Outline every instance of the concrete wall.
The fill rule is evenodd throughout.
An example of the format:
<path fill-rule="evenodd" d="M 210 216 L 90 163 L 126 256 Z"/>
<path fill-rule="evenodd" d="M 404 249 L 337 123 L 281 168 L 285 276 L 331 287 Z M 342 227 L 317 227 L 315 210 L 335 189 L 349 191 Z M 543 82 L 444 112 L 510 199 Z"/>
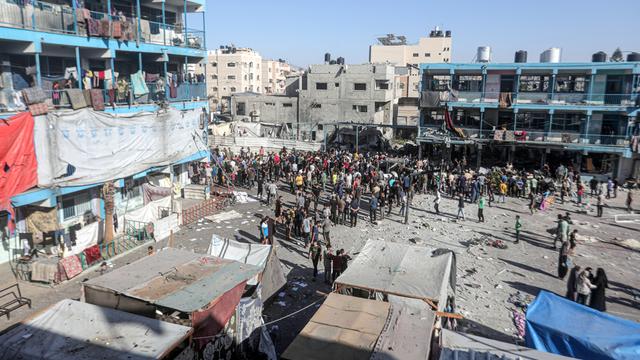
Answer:
<path fill-rule="evenodd" d="M 293 97 L 273 95 L 254 95 L 238 94 L 231 97 L 232 107 L 231 112 L 234 118 L 248 118 L 257 121 L 281 124 L 285 123 L 294 126 L 297 122 L 297 112 L 298 108 L 297 101 L 297 97 Z M 238 104 L 244 104 L 245 114 L 238 114 Z"/>
<path fill-rule="evenodd" d="M 262 92 L 262 86 L 261 80 L 262 76 L 262 58 L 259 53 L 249 49 L 238 49 L 234 52 L 227 53 L 226 50 L 218 49 L 209 53 L 208 58 L 207 73 L 209 77 L 208 82 L 208 96 L 215 98 L 219 103 L 223 97 L 228 97 L 237 92 Z M 235 64 L 235 66 L 229 66 L 229 64 Z M 230 76 L 235 78 L 229 79 Z"/>
<path fill-rule="evenodd" d="M 452 37 L 422 37 L 417 44 L 397 45 L 381 45 L 379 44 L 370 46 L 370 57 L 369 61 L 372 63 L 388 63 L 400 66 L 406 66 L 406 64 L 412 64 L 450 62 L 451 56 L 451 51 Z"/>

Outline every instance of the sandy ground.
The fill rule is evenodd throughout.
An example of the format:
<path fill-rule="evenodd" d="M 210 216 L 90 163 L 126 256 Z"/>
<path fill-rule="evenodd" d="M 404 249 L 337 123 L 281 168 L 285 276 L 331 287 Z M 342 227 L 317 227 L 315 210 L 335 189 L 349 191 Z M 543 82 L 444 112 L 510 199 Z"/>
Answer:
<path fill-rule="evenodd" d="M 418 195 L 414 198 L 408 224 L 403 224 L 396 207 L 389 218 L 374 224 L 368 223 L 368 211 L 362 211 L 356 228 L 340 225 L 334 226 L 330 232 L 335 248 L 342 248 L 355 255 L 368 239 L 375 239 L 453 249 L 457 255 L 457 311 L 466 317 L 460 324 L 460 330 L 502 340 L 517 341 L 511 313 L 515 307 L 506 299 L 518 292 L 533 298 L 541 288 L 564 296 L 566 283 L 556 277 L 558 254 L 552 247 L 553 239 L 546 229 L 555 228 L 555 218 L 558 212 L 572 211 L 573 225 L 581 234 L 595 240 L 579 243 L 574 263 L 579 265 L 605 268 L 609 279 L 607 295 L 609 313 L 640 322 L 640 251 L 623 247 L 616 243 L 626 239 L 640 239 L 640 223 L 615 223 L 613 214 L 624 214 L 622 207 L 626 193 L 620 193 L 617 199 L 609 200 L 604 218 L 598 219 L 593 213 L 583 214 L 574 213 L 578 208 L 574 204 L 556 205 L 548 212 L 530 215 L 524 199 L 509 199 L 504 203 L 485 208 L 486 223 L 477 223 L 476 205 L 467 204 L 465 209 L 467 217 L 465 221 L 455 221 L 457 201 L 444 197 L 441 206 L 442 215 L 434 214 L 432 204 L 433 196 Z M 285 241 L 281 229 L 277 229 L 277 250 L 289 282 L 267 305 L 264 315 L 268 323 L 307 307 L 296 314 L 268 326 L 280 354 L 304 326 L 320 305 L 324 295 L 331 290 L 329 285 L 312 279 L 312 265 L 300 240 Z M 175 237 L 174 246 L 202 253 L 207 251 L 212 234 L 247 242 L 258 242 L 258 222 L 263 214 L 273 215 L 273 209 L 258 202 L 234 205 L 226 211 L 236 211 L 238 217 L 216 223 L 206 220 L 184 227 Z M 33 300 L 33 309 L 21 308 L 11 314 L 11 320 L 0 319 L 0 329 L 4 329 L 63 298 L 80 298 L 80 282 L 100 275 L 95 270 L 89 270 L 72 280 L 54 287 L 30 283 L 20 282 L 23 294 Z M 146 255 L 146 245 L 112 261 L 117 268 Z M 480 244 L 473 245 L 476 239 L 501 239 L 508 245 L 507 249 L 500 249 Z M 522 241 L 513 245 L 514 236 L 513 229 L 516 214 L 521 215 L 523 224 Z M 9 285 L 15 281 L 7 263 L 0 266 L 0 283 Z M 294 197 L 286 191 L 280 192 L 291 205 Z M 166 247 L 166 240 L 154 245 L 158 248 Z"/>

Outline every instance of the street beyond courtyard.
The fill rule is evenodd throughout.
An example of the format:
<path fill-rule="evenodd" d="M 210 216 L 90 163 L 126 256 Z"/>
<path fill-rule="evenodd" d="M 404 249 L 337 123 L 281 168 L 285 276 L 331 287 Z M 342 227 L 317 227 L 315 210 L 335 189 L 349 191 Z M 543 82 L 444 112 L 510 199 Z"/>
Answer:
<path fill-rule="evenodd" d="M 433 209 L 434 194 L 416 194 L 413 199 L 407 225 L 399 214 L 399 207 L 394 207 L 391 214 L 373 225 L 369 220 L 368 212 L 361 209 L 357 226 L 335 225 L 330 229 L 333 249 L 342 249 L 354 259 L 367 240 L 381 240 L 453 250 L 457 260 L 456 311 L 465 318 L 457 321 L 459 330 L 509 342 L 521 342 L 513 317 L 519 306 L 533 299 L 541 288 L 565 296 L 567 277 L 563 281 L 557 277 L 558 251 L 553 249 L 553 235 L 548 231 L 556 228 L 556 214 L 570 212 L 572 220 L 571 230 L 578 229 L 580 235 L 573 259 L 576 266 L 606 269 L 609 282 L 607 293 L 607 313 L 640 322 L 640 252 L 633 247 L 640 234 L 640 227 L 633 221 L 616 221 L 615 214 L 626 214 L 624 203 L 625 193 L 622 189 L 616 198 L 608 201 L 603 218 L 595 218 L 595 210 L 584 215 L 574 203 L 556 204 L 546 211 L 530 215 L 526 199 L 507 198 L 506 203 L 496 203 L 485 207 L 486 222 L 478 223 L 475 204 L 465 204 L 466 220 L 456 220 L 458 200 L 443 196 L 438 216 Z M 276 227 L 275 245 L 287 279 L 287 285 L 265 306 L 264 317 L 278 353 L 282 353 L 313 315 L 331 289 L 323 280 L 322 272 L 314 282 L 312 262 L 301 239 L 286 240 L 283 224 Z M 206 254 L 213 235 L 246 243 L 259 243 L 259 224 L 263 215 L 273 216 L 275 209 L 257 200 L 254 188 L 247 203 L 236 204 L 223 210 L 217 222 L 205 219 L 184 227 L 174 235 L 173 247 Z M 0 320 L 0 329 L 4 329 L 65 298 L 80 299 L 80 283 L 100 275 L 97 268 L 72 280 L 53 287 L 34 283 L 19 282 L 24 295 L 32 299 L 33 309 L 24 307 L 12 313 L 10 320 Z M 147 247 L 143 246 L 110 262 L 115 269 L 147 255 Z M 295 206 L 295 197 L 282 182 L 278 190 L 287 207 Z M 522 224 L 521 241 L 515 245 L 514 226 L 516 215 L 520 215 Z M 0 276 L 3 284 L 14 281 L 9 266 L 4 264 Z M 152 244 L 158 251 L 167 246 L 168 239 Z M 329 193 L 325 191 L 322 199 L 327 203 Z M 368 195 L 363 195 L 363 204 L 368 201 Z"/>

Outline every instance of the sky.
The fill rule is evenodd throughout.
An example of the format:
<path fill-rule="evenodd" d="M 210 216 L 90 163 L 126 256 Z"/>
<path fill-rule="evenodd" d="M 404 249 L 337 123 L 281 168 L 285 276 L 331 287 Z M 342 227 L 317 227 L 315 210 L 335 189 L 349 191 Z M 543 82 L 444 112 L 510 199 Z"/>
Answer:
<path fill-rule="evenodd" d="M 471 62 L 478 46 L 491 46 L 493 62 L 512 62 L 515 50 L 527 50 L 529 61 L 537 61 L 541 52 L 550 47 L 562 47 L 562 61 L 590 61 L 593 52 L 604 51 L 610 55 L 618 46 L 624 51 L 640 51 L 640 0 L 429 0 L 235 0 L 229 1 L 207 0 L 207 48 L 214 49 L 225 44 L 253 48 L 265 58 L 283 58 L 292 64 L 304 67 L 310 64 L 322 63 L 325 52 L 331 53 L 333 58 L 344 57 L 349 64 L 368 62 L 368 47 L 375 43 L 377 37 L 390 33 L 405 35 L 410 43 L 416 42 L 420 36 L 425 36 L 435 26 L 453 33 L 452 62 Z"/>

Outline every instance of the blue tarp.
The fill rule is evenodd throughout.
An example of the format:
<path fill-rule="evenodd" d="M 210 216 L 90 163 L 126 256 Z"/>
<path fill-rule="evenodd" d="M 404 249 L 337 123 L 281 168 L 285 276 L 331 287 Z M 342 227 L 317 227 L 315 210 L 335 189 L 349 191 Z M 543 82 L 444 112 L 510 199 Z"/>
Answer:
<path fill-rule="evenodd" d="M 640 359 L 640 324 L 632 321 L 616 317 L 590 308 L 551 293 L 540 291 L 534 302 L 529 305 L 526 316 L 526 345 L 537 350 L 583 359 Z"/>

